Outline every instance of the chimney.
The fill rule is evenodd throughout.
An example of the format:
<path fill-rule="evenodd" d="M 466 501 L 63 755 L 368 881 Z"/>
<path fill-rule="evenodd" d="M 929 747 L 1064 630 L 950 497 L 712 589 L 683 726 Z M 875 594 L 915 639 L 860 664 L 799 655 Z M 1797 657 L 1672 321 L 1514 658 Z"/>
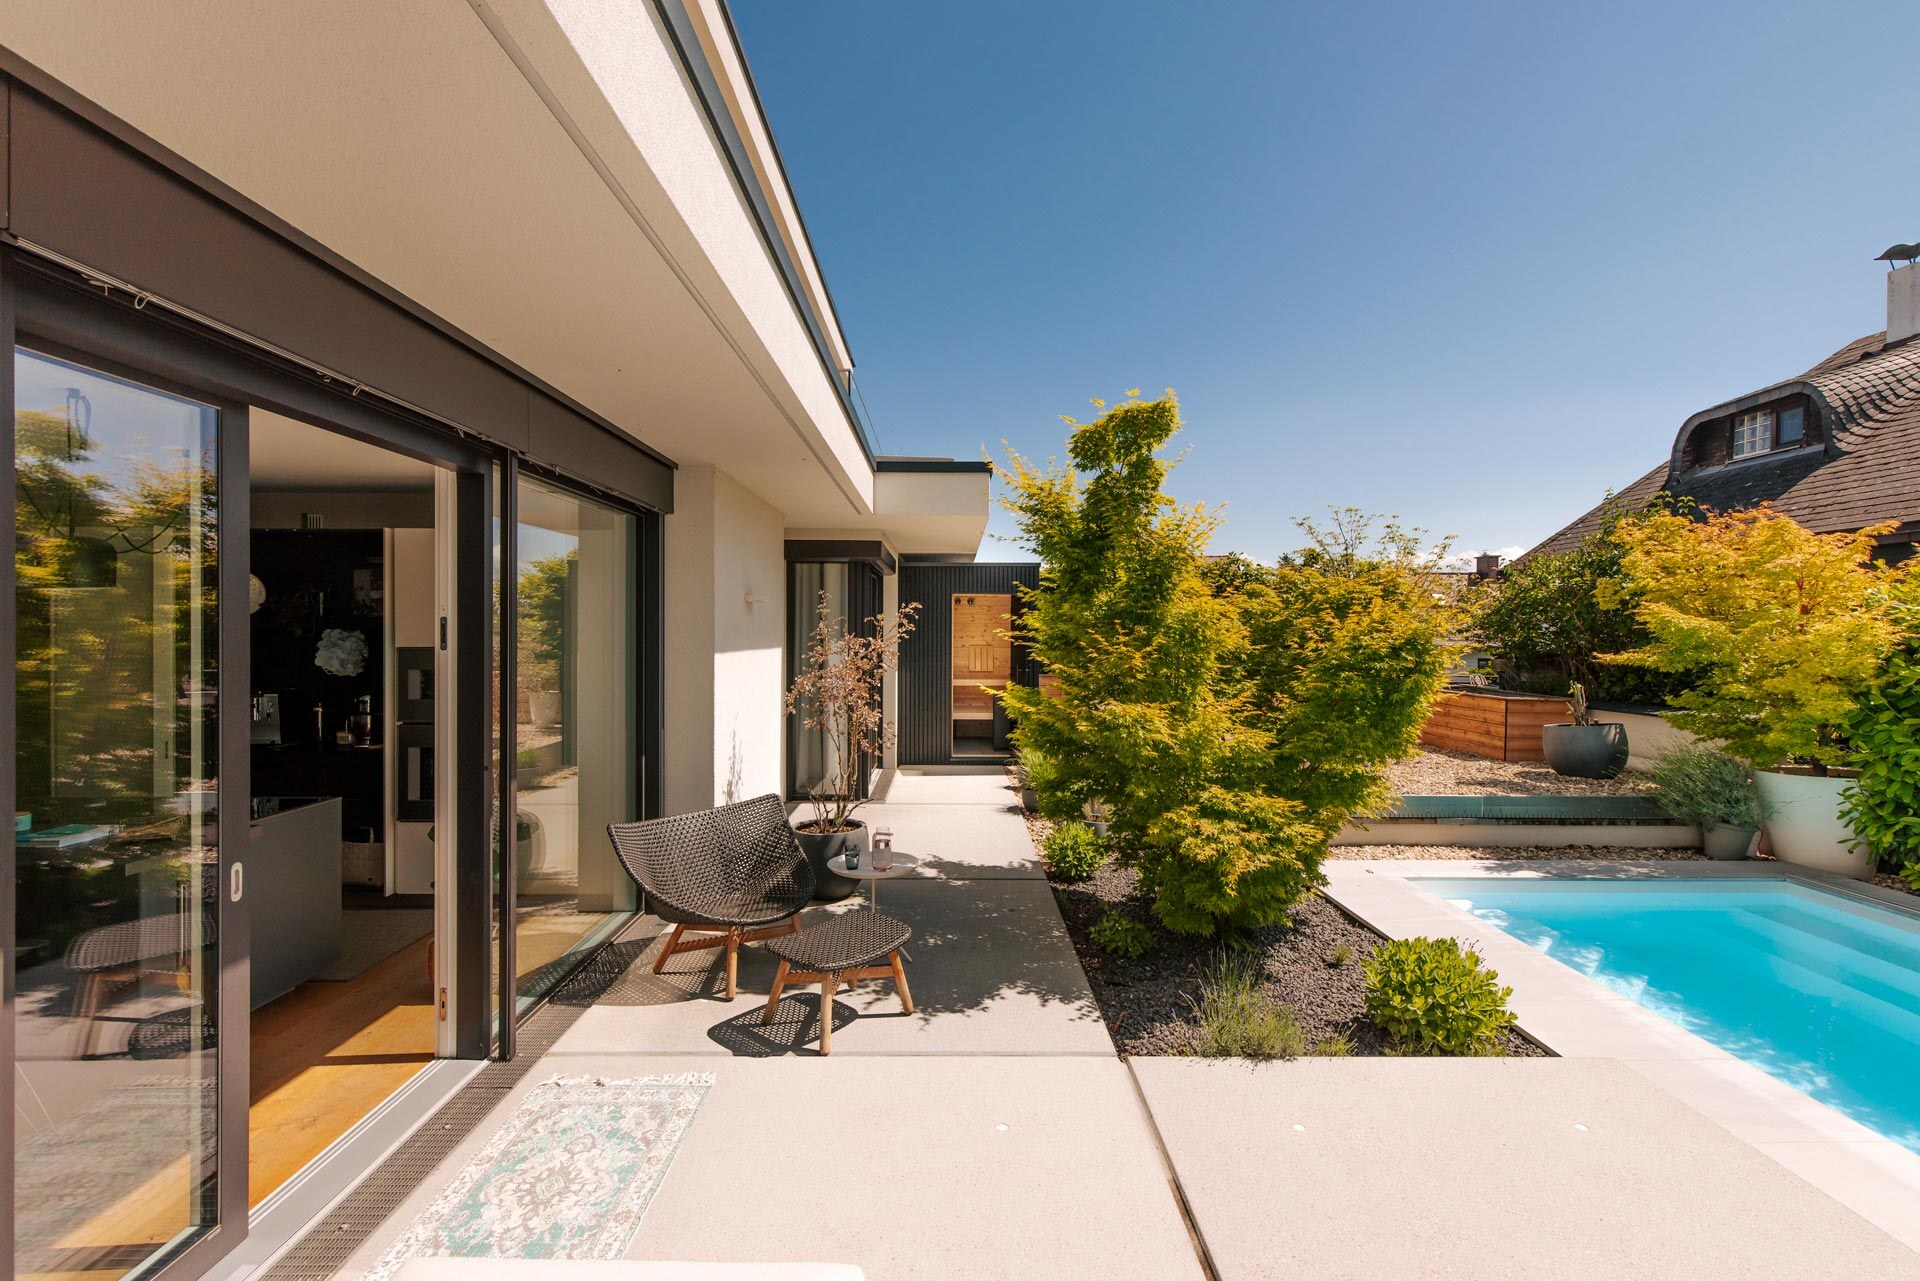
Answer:
<path fill-rule="evenodd" d="M 1476 554 L 1474 574 L 1482 580 L 1492 580 L 1497 578 L 1503 559 L 1500 555 L 1491 553 Z"/>
<path fill-rule="evenodd" d="M 1920 334 L 1920 265 L 1911 264 L 1889 271 L 1887 279 L 1887 321 L 1886 344 L 1891 345 Z"/>

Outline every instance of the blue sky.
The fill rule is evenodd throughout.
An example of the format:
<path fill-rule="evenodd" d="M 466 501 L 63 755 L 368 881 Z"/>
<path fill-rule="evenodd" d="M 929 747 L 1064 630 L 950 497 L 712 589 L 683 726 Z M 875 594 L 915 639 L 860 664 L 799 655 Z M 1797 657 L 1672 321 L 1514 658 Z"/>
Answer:
<path fill-rule="evenodd" d="M 1920 237 L 1920 76 L 1911 3 L 1292 5 L 1253 2 L 733 0 L 733 11 L 848 336 L 884 451 L 969 455 L 1002 442 L 1042 458 L 1061 452 L 1061 414 L 1089 416 L 1088 397 L 1175 387 L 1188 423 L 1175 494 L 1228 506 L 1218 546 L 1268 558 L 1299 543 L 1289 518 L 1347 504 L 1400 515 L 1471 550 L 1529 545 L 1662 459 L 1681 420 L 1697 409 L 1791 375 L 1884 322 L 1883 247 Z"/>

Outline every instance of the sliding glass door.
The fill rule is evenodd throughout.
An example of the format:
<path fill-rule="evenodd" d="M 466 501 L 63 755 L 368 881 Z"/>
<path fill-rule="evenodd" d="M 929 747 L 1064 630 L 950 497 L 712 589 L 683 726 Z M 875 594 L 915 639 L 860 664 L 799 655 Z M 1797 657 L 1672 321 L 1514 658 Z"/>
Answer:
<path fill-rule="evenodd" d="M 220 1059 L 221 1019 L 220 901 L 228 891 L 218 841 L 217 455 L 221 413 L 214 407 L 32 351 L 15 352 L 16 792 L 15 1166 L 15 1276 L 121 1276 L 190 1246 L 218 1224 L 221 1188 Z"/>
<path fill-rule="evenodd" d="M 638 580 L 638 517 L 542 481 L 522 476 L 516 488 L 516 645 L 512 710 L 515 717 L 515 968 L 520 1006 L 539 1000 L 573 965 L 581 951 L 605 941 L 636 908 L 636 888 L 615 857 L 605 831 L 607 824 L 639 817 Z"/>

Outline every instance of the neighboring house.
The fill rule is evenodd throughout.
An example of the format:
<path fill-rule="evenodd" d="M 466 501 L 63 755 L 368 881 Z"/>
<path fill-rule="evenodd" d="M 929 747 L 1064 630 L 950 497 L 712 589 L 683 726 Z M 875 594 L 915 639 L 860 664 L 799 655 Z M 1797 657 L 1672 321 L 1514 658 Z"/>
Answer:
<path fill-rule="evenodd" d="M 1663 491 L 1690 500 L 1706 511 L 1738 510 L 1765 502 L 1819 533 L 1850 531 L 1890 520 L 1898 527 L 1879 538 L 1880 554 L 1890 560 L 1906 559 L 1920 540 L 1920 340 L 1920 268 L 1910 264 L 1887 273 L 1888 323 L 1886 330 L 1857 339 L 1802 374 L 1698 412 L 1680 425 L 1669 459 L 1532 549 L 1527 555 L 1568 550 L 1598 527 L 1608 510 L 1638 510 Z"/>
<path fill-rule="evenodd" d="M 796 788 L 819 747 L 782 715 L 790 659 L 820 592 L 851 618 L 898 603 L 902 563 L 970 561 L 989 517 L 985 463 L 881 457 L 857 409 L 852 356 L 722 0 L 118 4 L 99 0 L 15 0 L 0 9 L 0 344 L 0 421 L 15 459 L 14 546 L 0 593 L 0 733 L 18 834 L 0 878 L 0 950 L 10 957 L 0 1060 L 14 1123 L 0 1156 L 0 1239 L 22 1273 L 197 1277 L 264 1258 L 488 1057 L 513 1057 L 519 1021 L 641 907 L 606 842 L 605 824 Z M 951 756 L 948 691 L 974 716 L 990 683 L 1018 676 L 976 619 L 965 677 L 942 676 L 935 756 Z M 948 574 L 946 597 L 1012 588 Z"/>

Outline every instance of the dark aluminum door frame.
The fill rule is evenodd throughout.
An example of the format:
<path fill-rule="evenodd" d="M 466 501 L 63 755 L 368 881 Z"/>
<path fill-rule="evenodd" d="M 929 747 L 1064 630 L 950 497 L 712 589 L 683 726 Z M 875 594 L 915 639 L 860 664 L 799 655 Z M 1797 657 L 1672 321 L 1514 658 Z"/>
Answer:
<path fill-rule="evenodd" d="M 260 402 L 284 408 L 304 422 L 449 468 L 458 476 L 460 580 L 456 597 L 460 669 L 480 674 L 460 681 L 459 714 L 482 726 L 489 707 L 490 500 L 492 454 L 422 425 L 390 417 L 384 410 L 244 359 L 173 324 L 158 324 L 112 298 L 80 295 L 0 247 L 0 336 L 6 337 L 3 416 L 11 454 L 13 424 L 13 350 L 19 346 L 211 405 L 218 411 L 217 468 L 219 784 L 219 947 L 217 1223 L 146 1276 L 160 1280 L 201 1276 L 245 1239 L 249 1222 L 250 928 L 243 869 L 241 901 L 232 900 L 233 866 L 244 863 L 250 838 L 250 627 L 245 602 L 250 562 L 249 406 Z M 457 932 L 456 979 L 467 997 L 454 1003 L 456 1058 L 486 1058 L 489 1020 L 487 882 L 470 871 L 487 857 L 487 735 L 462 735 L 458 777 L 482 781 L 460 789 L 460 875 L 455 890 L 462 928 Z M 0 1064 L 11 1069 L 14 1008 L 12 948 L 5 949 L 5 1030 L 0 1032 Z M 8 841 L 1 904 L 6 942 L 14 930 L 15 854 Z M 6 684 L 14 675 L 12 557 L 5 559 Z M 0 1196 L 13 1193 L 12 1106 L 6 1108 Z M 14 753 L 14 703 L 6 698 L 3 751 Z M 11 516 L 12 486 L 8 486 L 4 510 Z M 10 1237 L 13 1216 L 0 1214 Z"/>
<path fill-rule="evenodd" d="M 13 257 L 0 252 L 0 349 L 6 371 L 0 377 L 0 410 L 10 457 L 15 443 L 14 359 L 20 347 L 209 405 L 216 411 L 216 594 L 217 820 L 217 950 L 215 1220 L 199 1237 L 142 1274 L 157 1281 L 200 1277 L 246 1239 L 249 1221 L 250 993 L 250 913 L 244 894 L 245 860 L 251 837 L 251 734 L 246 713 L 251 694 L 249 615 L 230 603 L 247 600 L 249 559 L 245 552 L 250 516 L 248 404 L 210 389 L 86 347 L 46 339 L 35 326 L 31 299 L 23 298 Z M 16 1006 L 13 944 L 18 873 L 15 846 L 9 840 L 0 870 L 4 982 L 0 1060 L 12 1088 Z M 3 750 L 8 758 L 3 799 L 12 804 L 16 753 L 15 669 L 17 636 L 14 562 L 7 556 L 0 625 L 4 627 Z M 10 1101 L 0 1131 L 0 1196 L 13 1205 L 15 1166 L 14 1109 Z M 1 1215 L 0 1242 L 14 1258 L 13 1215 Z M 13 487 L 7 486 L 1 512 L 9 528 L 14 524 Z M 236 866 L 240 867 L 240 898 L 233 897 Z"/>
<path fill-rule="evenodd" d="M 12 1093 L 15 1088 L 15 921 L 17 893 L 17 858 L 14 841 L 8 840 L 0 857 L 0 1066 L 8 1081 L 4 1108 L 0 1108 L 0 1205 L 8 1210 L 0 1215 L 0 1254 L 11 1266 L 15 1258 L 14 1221 L 15 1108 Z M 15 556 L 5 555 L 0 570 L 0 749 L 7 767 L 0 771 L 0 813 L 16 813 L 15 667 L 17 644 L 15 592 Z M 0 253 L 0 429 L 9 458 L 15 457 L 15 342 L 13 268 L 10 257 Z M 15 486 L 0 487 L 0 519 L 12 540 L 15 528 Z"/>

